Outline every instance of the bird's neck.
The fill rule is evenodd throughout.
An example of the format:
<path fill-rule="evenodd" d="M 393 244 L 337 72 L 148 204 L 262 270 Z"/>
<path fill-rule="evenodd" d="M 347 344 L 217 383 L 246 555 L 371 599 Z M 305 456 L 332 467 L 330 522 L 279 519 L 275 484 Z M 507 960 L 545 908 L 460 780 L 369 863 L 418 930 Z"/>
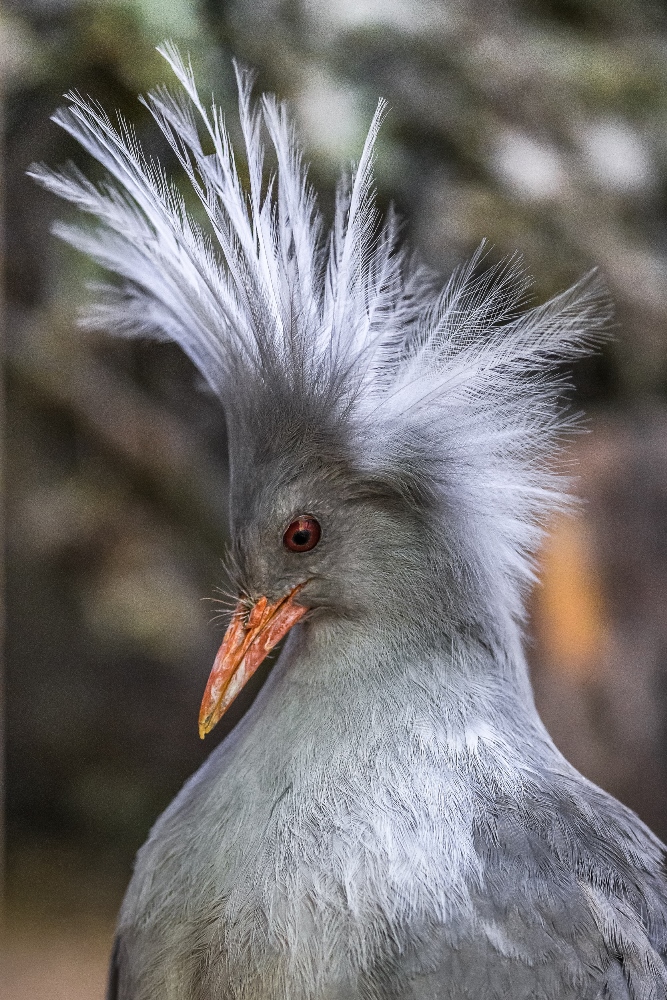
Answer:
<path fill-rule="evenodd" d="M 293 638 L 285 650 L 278 669 L 289 702 L 299 701 L 305 718 L 316 720 L 318 726 L 337 729 L 342 739 L 363 739 L 372 719 L 376 720 L 388 739 L 396 738 L 397 745 L 422 726 L 437 732 L 452 747 L 458 740 L 476 740 L 475 733 L 501 734 L 519 747 L 529 738 L 535 746 L 544 744 L 550 752 L 550 741 L 536 712 L 518 631 L 505 631 L 503 644 L 466 630 L 446 632 L 440 622 L 428 622 L 422 617 L 412 623 L 381 620 L 360 622 L 336 621 L 307 623 Z"/>

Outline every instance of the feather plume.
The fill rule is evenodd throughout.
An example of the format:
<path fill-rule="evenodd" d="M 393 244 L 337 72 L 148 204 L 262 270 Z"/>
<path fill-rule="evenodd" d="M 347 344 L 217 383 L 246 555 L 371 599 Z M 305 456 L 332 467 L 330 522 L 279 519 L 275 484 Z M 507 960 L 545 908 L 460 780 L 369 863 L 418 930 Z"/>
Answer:
<path fill-rule="evenodd" d="M 448 511 L 456 511 L 467 565 L 508 594 L 510 615 L 521 616 L 523 585 L 532 578 L 532 560 L 546 512 L 564 502 L 564 488 L 545 460 L 568 422 L 560 414 L 561 364 L 588 352 L 606 330 L 610 307 L 594 274 L 542 306 L 524 309 L 529 285 L 517 258 L 484 270 L 484 246 L 439 292 L 433 277 L 399 246 L 395 214 L 380 220 L 373 193 L 373 150 L 386 106 L 380 101 L 353 177 L 339 187 L 333 230 L 326 236 L 285 106 L 266 94 L 258 105 L 251 100 L 252 74 L 236 66 L 240 120 L 250 183 L 247 191 L 240 180 L 232 145 L 219 108 L 202 104 L 191 69 L 170 43 L 160 49 L 181 86 L 176 93 L 161 87 L 144 99 L 200 201 L 209 224 L 205 231 L 188 214 L 182 197 L 157 164 L 145 158 L 130 127 L 74 93 L 54 119 L 109 171 L 109 178 L 97 187 L 72 166 L 60 171 L 34 166 L 33 177 L 98 220 L 94 228 L 57 225 L 57 233 L 121 278 L 121 285 L 102 286 L 85 322 L 123 334 L 172 338 L 181 345 L 231 412 L 239 369 L 257 374 L 259 385 L 277 379 L 292 393 L 322 395 L 346 424 L 363 468 L 413 465 L 445 499 Z M 264 163 L 263 130 L 276 151 L 277 171 L 267 178 Z"/>

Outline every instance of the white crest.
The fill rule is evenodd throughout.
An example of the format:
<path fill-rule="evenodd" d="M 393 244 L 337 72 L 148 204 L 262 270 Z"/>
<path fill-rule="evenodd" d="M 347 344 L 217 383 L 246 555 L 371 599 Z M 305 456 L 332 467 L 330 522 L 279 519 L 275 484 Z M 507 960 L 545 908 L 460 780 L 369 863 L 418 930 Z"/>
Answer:
<path fill-rule="evenodd" d="M 506 594 L 511 615 L 521 615 L 521 584 L 531 577 L 530 555 L 538 544 L 544 513 L 564 501 L 561 485 L 544 458 L 567 423 L 559 414 L 560 364 L 587 352 L 606 326 L 610 314 L 603 291 L 591 276 L 545 305 L 523 310 L 528 284 L 516 259 L 483 271 L 483 249 L 438 292 L 432 277 L 397 245 L 397 224 L 392 211 L 382 223 L 375 207 L 372 176 L 373 150 L 385 105 L 380 101 L 352 181 L 340 187 L 332 232 L 326 236 L 284 106 L 265 94 L 259 106 L 251 101 L 252 75 L 237 68 L 240 119 L 250 180 L 247 191 L 240 180 L 231 143 L 218 107 L 201 103 L 191 70 L 171 44 L 160 48 L 182 86 L 177 94 L 161 88 L 145 101 L 187 175 L 209 221 L 206 231 L 189 216 L 183 198 L 157 164 L 144 156 L 129 126 L 114 123 L 98 105 L 69 94 L 71 105 L 54 116 L 109 172 L 112 178 L 96 187 L 73 166 L 59 172 L 38 166 L 31 172 L 39 181 L 99 220 L 95 229 L 59 225 L 56 232 L 121 278 L 121 285 L 102 286 L 86 322 L 121 333 L 171 338 L 181 345 L 228 408 L 233 406 L 239 369 L 278 374 L 290 391 L 326 395 L 339 413 L 345 413 L 363 465 L 419 459 L 432 484 L 442 489 L 468 537 L 466 552 Z M 275 151 L 278 169 L 267 177 L 261 129 L 265 128 Z"/>

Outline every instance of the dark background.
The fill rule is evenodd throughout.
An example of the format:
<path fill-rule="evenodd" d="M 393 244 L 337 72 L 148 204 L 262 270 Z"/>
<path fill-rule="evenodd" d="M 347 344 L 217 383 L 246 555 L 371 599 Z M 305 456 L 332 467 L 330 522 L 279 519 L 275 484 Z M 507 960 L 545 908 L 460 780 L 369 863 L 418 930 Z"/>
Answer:
<path fill-rule="evenodd" d="M 559 745 L 579 768 L 632 806 L 667 838 L 667 223 L 667 23 L 662 5 L 628 0 L 473 0 L 467 3 L 358 0 L 291 2 L 6 0 L 0 20 L 0 66 L 4 81 L 4 206 L 6 339 L 6 657 L 8 998 L 99 997 L 113 918 L 134 854 L 154 818 L 225 732 L 222 726 L 202 745 L 195 730 L 199 700 L 223 629 L 211 599 L 225 582 L 220 561 L 226 542 L 225 432 L 221 409 L 174 346 L 108 340 L 76 329 L 76 315 L 95 267 L 49 235 L 50 222 L 71 212 L 24 176 L 33 160 L 55 165 L 73 157 L 93 177 L 100 172 L 49 119 L 66 89 L 79 89 L 131 118 L 145 147 L 176 173 L 168 150 L 136 96 L 170 76 L 154 45 L 168 36 L 191 53 L 203 95 L 214 90 L 236 132 L 232 55 L 258 69 L 258 89 L 273 89 L 292 103 L 315 184 L 328 212 L 337 175 L 358 156 L 379 94 L 391 105 L 378 146 L 377 180 L 380 202 L 396 202 L 408 237 L 444 276 L 488 237 L 495 257 L 522 252 L 542 300 L 598 265 L 609 286 L 618 313 L 614 342 L 574 371 L 574 404 L 587 411 L 589 432 L 571 445 L 583 504 L 575 518 L 556 520 L 542 556 L 543 582 L 533 595 L 530 652 L 539 706 Z"/>

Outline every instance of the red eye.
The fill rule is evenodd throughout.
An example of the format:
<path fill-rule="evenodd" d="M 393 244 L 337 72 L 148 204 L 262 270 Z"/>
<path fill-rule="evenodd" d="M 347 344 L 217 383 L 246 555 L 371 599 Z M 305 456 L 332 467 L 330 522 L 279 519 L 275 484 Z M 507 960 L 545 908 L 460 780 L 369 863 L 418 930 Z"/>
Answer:
<path fill-rule="evenodd" d="M 302 515 L 292 522 L 287 529 L 283 537 L 284 545 L 290 550 L 296 552 L 305 552 L 314 548 L 317 544 L 319 540 L 321 532 L 320 526 L 317 520 L 312 516 Z"/>

